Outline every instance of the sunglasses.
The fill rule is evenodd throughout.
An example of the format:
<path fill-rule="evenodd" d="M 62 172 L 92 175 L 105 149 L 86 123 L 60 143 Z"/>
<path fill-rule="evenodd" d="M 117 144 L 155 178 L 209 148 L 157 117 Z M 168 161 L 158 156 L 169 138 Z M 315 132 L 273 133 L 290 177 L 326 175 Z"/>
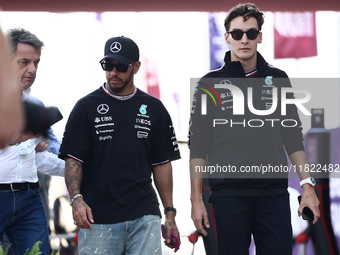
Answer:
<path fill-rule="evenodd" d="M 243 36 L 244 33 L 246 33 L 248 39 L 251 40 L 255 40 L 260 32 L 260 31 L 253 28 L 245 32 L 239 29 L 236 29 L 232 31 L 227 31 L 228 34 L 232 34 L 231 35 L 234 40 L 241 40 Z"/>
<path fill-rule="evenodd" d="M 101 64 L 103 70 L 108 71 L 112 71 L 114 67 L 119 72 L 127 72 L 128 68 L 136 62 L 131 63 L 127 65 L 124 65 L 120 63 L 116 64 L 114 64 L 109 62 L 105 62 L 105 60 L 99 63 Z"/>

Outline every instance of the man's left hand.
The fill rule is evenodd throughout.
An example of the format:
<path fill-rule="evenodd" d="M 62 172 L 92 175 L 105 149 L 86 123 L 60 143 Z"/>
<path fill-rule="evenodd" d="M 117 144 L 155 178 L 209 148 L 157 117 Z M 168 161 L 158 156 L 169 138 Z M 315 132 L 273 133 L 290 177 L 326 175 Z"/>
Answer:
<path fill-rule="evenodd" d="M 320 216 L 319 203 L 319 201 L 312 186 L 308 184 L 304 184 L 303 187 L 303 191 L 300 205 L 298 209 L 298 215 L 301 216 L 304 207 L 309 207 L 312 212 L 313 212 L 314 216 L 313 224 L 315 224 Z"/>
<path fill-rule="evenodd" d="M 179 247 L 181 243 L 180 238 L 180 234 L 177 227 L 175 220 L 175 216 L 173 212 L 172 211 L 168 211 L 166 215 L 165 227 L 167 232 L 166 236 L 166 240 L 164 242 L 165 245 L 172 249 L 176 248 L 174 247 L 170 244 L 171 236 L 171 234 L 172 232 L 178 236 L 179 245 L 177 246 Z M 178 249 L 175 249 L 175 251 L 176 253 Z"/>

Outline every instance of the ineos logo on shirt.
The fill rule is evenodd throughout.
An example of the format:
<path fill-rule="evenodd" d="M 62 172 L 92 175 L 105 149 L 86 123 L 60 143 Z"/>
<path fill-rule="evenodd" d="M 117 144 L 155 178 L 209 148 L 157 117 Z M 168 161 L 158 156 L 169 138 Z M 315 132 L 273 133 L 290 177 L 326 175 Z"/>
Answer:
<path fill-rule="evenodd" d="M 113 42 L 110 47 L 111 52 L 115 53 L 119 53 L 117 52 L 121 51 L 122 47 L 120 43 L 118 42 Z"/>
<path fill-rule="evenodd" d="M 98 113 L 102 114 L 106 114 L 109 110 L 109 106 L 106 104 L 100 104 L 97 108 Z"/>

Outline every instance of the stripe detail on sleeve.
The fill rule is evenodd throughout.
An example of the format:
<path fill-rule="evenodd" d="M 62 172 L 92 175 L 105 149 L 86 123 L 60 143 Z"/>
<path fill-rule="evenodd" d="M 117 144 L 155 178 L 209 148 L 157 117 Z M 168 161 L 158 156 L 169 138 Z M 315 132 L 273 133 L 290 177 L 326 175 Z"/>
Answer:
<path fill-rule="evenodd" d="M 67 156 L 82 163 L 84 162 L 76 157 L 73 156 L 69 154 Z"/>
<path fill-rule="evenodd" d="M 164 164 L 170 162 L 170 160 L 164 160 L 166 161 L 155 163 L 153 163 L 152 166 L 154 166 Z"/>

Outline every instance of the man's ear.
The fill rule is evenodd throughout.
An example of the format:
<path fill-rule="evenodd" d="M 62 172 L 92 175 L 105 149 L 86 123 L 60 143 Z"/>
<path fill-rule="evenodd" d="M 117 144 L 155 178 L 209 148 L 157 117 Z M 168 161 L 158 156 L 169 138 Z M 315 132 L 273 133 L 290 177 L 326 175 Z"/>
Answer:
<path fill-rule="evenodd" d="M 229 34 L 226 32 L 224 35 L 225 40 L 227 44 L 230 44 L 229 39 Z"/>
<path fill-rule="evenodd" d="M 262 43 L 262 32 L 260 32 L 259 35 L 259 41 L 258 42 L 259 44 Z"/>
<path fill-rule="evenodd" d="M 142 62 L 138 61 L 134 64 L 134 73 L 135 75 L 138 71 L 141 65 L 141 63 Z"/>

